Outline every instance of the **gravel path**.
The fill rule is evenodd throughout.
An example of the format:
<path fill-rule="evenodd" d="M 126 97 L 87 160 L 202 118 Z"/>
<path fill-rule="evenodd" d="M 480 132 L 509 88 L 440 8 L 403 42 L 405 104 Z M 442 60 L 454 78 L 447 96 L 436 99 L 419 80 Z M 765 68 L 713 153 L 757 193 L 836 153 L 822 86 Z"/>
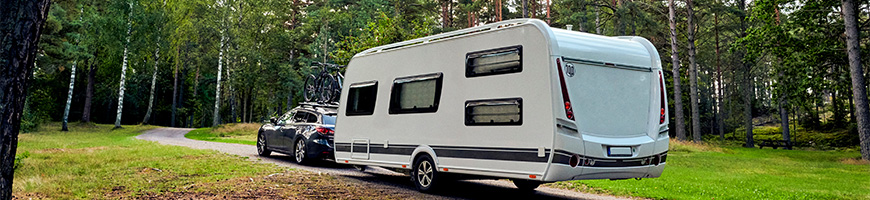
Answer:
<path fill-rule="evenodd" d="M 261 157 L 256 154 L 256 147 L 251 145 L 234 144 L 202 141 L 185 138 L 185 134 L 194 129 L 172 128 L 158 128 L 146 132 L 136 137 L 138 139 L 154 141 L 167 145 L 183 146 L 198 149 L 208 149 L 215 150 L 225 153 L 247 157 L 254 161 L 272 163 L 280 166 L 296 168 L 348 178 L 367 187 L 386 189 L 392 191 L 408 194 L 424 199 L 535 199 L 625 199 L 620 197 L 583 193 L 574 191 L 541 186 L 533 193 L 526 193 L 516 190 L 511 182 L 504 180 L 468 180 L 449 182 L 439 191 L 432 194 L 418 193 L 407 176 L 377 167 L 369 167 L 365 172 L 361 172 L 349 166 L 326 162 L 315 163 L 308 165 L 300 165 L 293 162 L 291 157 L 282 154 L 276 153 L 269 157 Z"/>

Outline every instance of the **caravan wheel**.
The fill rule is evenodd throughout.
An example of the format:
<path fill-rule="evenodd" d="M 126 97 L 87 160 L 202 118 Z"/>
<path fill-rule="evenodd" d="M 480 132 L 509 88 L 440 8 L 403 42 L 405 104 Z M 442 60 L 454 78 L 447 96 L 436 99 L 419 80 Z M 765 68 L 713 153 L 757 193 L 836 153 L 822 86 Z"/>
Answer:
<path fill-rule="evenodd" d="M 430 156 L 426 155 L 422 155 L 415 160 L 411 176 L 412 176 L 412 180 L 419 191 L 426 192 L 433 190 L 433 186 L 437 186 L 439 179 L 440 178 L 433 160 Z"/>

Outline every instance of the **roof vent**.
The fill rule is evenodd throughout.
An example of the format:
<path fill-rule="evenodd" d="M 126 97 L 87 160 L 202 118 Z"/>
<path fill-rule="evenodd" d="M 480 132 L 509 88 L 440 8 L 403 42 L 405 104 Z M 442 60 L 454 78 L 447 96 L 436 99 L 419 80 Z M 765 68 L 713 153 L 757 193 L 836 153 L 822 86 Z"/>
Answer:
<path fill-rule="evenodd" d="M 567 26 L 566 24 L 566 29 L 570 31 L 572 30 L 573 26 L 574 25 L 569 24 Z"/>

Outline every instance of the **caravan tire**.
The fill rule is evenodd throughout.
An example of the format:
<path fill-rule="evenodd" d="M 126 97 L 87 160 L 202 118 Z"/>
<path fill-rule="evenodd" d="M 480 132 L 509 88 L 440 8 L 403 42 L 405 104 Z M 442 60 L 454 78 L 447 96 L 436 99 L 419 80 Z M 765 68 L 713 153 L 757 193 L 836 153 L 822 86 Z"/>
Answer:
<path fill-rule="evenodd" d="M 526 180 L 518 179 L 513 179 L 512 181 L 517 188 L 522 191 L 533 191 L 543 183 L 539 181 Z"/>
<path fill-rule="evenodd" d="M 411 174 L 412 180 L 417 189 L 422 192 L 427 192 L 432 191 L 438 186 L 440 175 L 437 171 L 437 169 L 433 160 L 429 155 L 423 155 L 418 157 L 415 160 Z"/>

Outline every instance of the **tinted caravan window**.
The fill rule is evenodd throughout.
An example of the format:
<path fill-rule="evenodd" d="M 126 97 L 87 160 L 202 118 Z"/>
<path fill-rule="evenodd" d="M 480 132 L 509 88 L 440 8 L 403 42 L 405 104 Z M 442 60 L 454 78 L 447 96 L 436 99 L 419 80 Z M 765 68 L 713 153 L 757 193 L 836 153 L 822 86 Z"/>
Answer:
<path fill-rule="evenodd" d="M 348 116 L 361 115 L 372 115 L 374 111 L 375 104 L 377 93 L 377 81 L 367 81 L 369 82 L 352 83 L 348 92 L 348 99 L 347 103 L 346 112 Z"/>
<path fill-rule="evenodd" d="M 517 73 L 522 71 L 522 46 L 513 46 L 511 47 L 507 47 L 481 51 L 473 52 L 466 54 L 466 77 L 473 77 L 512 73 Z"/>
<path fill-rule="evenodd" d="M 522 98 L 510 98 L 506 99 L 496 99 L 480 100 L 466 101 L 465 106 L 465 124 L 469 126 L 478 125 L 522 125 Z"/>
<path fill-rule="evenodd" d="M 392 89 L 389 113 L 392 114 L 419 113 L 436 112 L 439 104 L 443 77 L 441 72 L 437 73 L 398 78 L 394 81 Z"/>

